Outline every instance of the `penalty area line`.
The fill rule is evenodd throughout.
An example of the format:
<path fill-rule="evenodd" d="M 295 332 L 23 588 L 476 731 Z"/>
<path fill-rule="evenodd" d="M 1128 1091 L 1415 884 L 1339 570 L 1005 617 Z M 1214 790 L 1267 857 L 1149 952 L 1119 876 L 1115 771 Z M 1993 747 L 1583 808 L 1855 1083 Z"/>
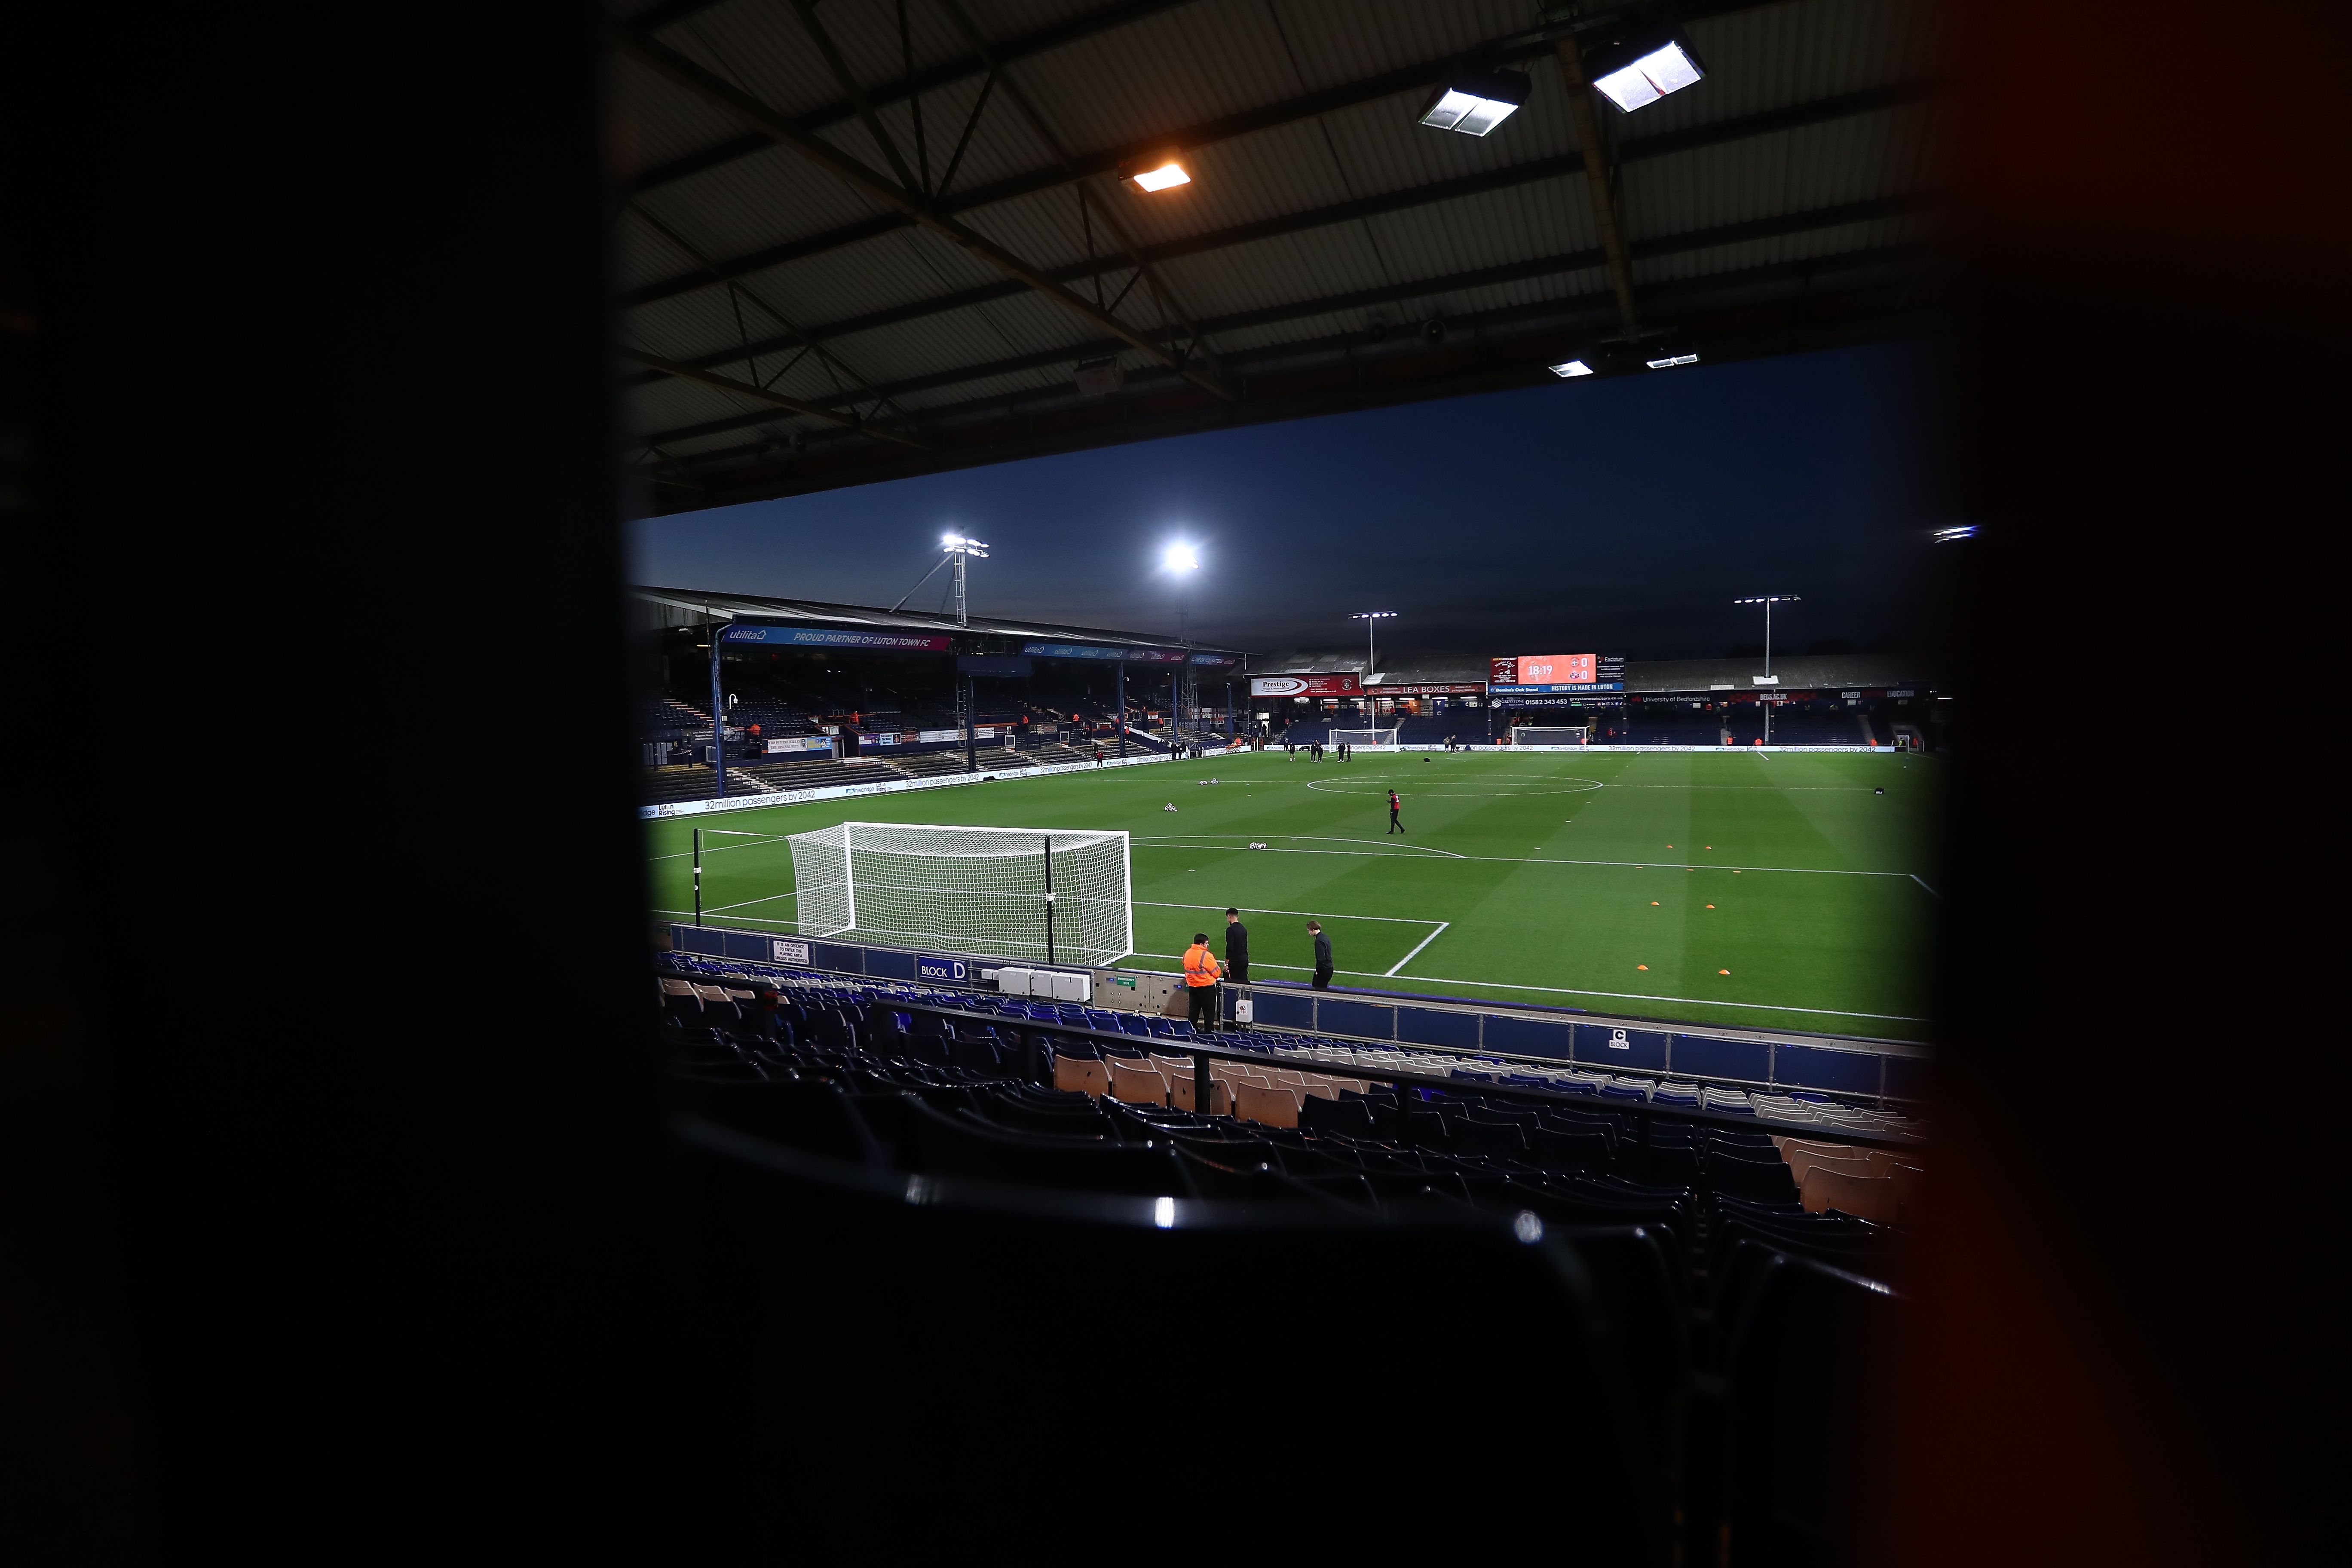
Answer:
<path fill-rule="evenodd" d="M 1587 995 L 1709 1006 L 1766 1010 L 1830 1016 L 1853 1017 L 1906 1022 L 1927 1022 L 1922 1017 L 1822 1007 L 1810 1007 L 1644 994 L 1622 993 L 1583 988 L 1540 986 L 1486 981 L 1423 976 L 1402 976 L 1421 984 L 1474 986 L 1566 994 Z"/>
<path fill-rule="evenodd" d="M 1421 918 L 1362 916 L 1332 913 L 1328 911 L 1311 911 L 1237 906 L 1244 913 L 1274 913 L 1302 916 L 1314 919 L 1377 921 L 1391 923 L 1414 923 L 1442 926 L 1447 923 Z M 1131 900 L 1139 907 L 1155 907 L 1202 910 L 1211 912 L 1219 912 L 1223 906 L 1198 906 L 1182 903 L 1148 900 Z"/>
<path fill-rule="evenodd" d="M 1394 977 L 1415 957 L 1448 928 L 1451 922 L 1439 922 L 1436 930 L 1431 931 L 1427 937 L 1394 966 L 1385 972 L 1383 978 Z"/>

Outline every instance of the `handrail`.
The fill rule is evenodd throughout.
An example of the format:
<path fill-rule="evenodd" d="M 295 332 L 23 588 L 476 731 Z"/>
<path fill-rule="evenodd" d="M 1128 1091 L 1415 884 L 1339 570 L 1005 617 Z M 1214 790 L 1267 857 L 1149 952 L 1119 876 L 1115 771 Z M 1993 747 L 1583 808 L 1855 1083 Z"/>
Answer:
<path fill-rule="evenodd" d="M 1432 1074 L 1417 1070 L 1319 1063 L 1311 1068 L 1289 1067 L 1288 1070 L 1314 1070 L 1327 1077 L 1347 1077 L 1415 1088 L 1437 1088 L 1451 1093 L 1499 1094 L 1562 1105 L 1570 1109 L 1589 1109 L 1599 1103 L 1612 1110 L 1745 1129 L 1762 1128 L 1808 1139 L 1897 1150 L 1916 1150 L 1926 1141 L 1920 1137 L 1837 1128 L 1827 1137 L 1817 1123 L 1783 1121 L 1760 1113 L 1743 1115 L 1699 1107 L 1661 1106 L 1650 1101 L 1608 1101 L 1591 1095 Z M 1166 1055 L 1189 1055 L 1194 1058 L 1196 1106 L 1213 1103 L 1208 1061 L 1217 1059 L 1259 1064 L 1284 1059 L 1265 1052 L 1214 1046 L 1194 1039 L 1139 1037 L 1059 1022 L 1049 1024 L 1025 1016 L 1014 1026 L 1118 1043 L 1129 1048 L 1146 1046 Z M 952 1019 L 1001 1018 L 1012 1024 L 1009 1016 L 891 998 L 870 1004 L 898 1011 L 922 1012 Z"/>

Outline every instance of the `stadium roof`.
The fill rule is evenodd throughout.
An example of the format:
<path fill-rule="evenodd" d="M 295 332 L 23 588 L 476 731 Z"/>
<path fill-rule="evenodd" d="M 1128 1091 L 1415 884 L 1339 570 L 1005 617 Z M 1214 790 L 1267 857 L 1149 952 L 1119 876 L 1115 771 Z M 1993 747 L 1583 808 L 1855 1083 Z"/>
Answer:
<path fill-rule="evenodd" d="M 1558 383 L 1547 366 L 1580 357 L 1602 373 L 1647 374 L 1646 359 L 1693 351 L 1710 360 L 1833 344 L 1914 330 L 1931 205 L 1924 153 L 1930 9 L 1907 0 L 1687 0 L 1677 7 L 1706 78 L 1631 114 L 1570 83 L 1570 71 L 1635 14 L 1608 0 L 1544 8 L 1522 0 L 620 0 L 611 27 L 619 119 L 630 145 L 614 232 L 629 417 L 653 509 L 677 510 L 1151 437 L 1482 390 Z M 1532 79 L 1527 104 L 1482 139 L 1419 124 L 1430 89 L 1457 62 L 1519 70 Z M 1118 177 L 1174 155 L 1192 183 L 1152 195 Z"/>
<path fill-rule="evenodd" d="M 785 622 L 813 626 L 847 629 L 903 630 L 983 637 L 1000 637 L 1166 650 L 1184 649 L 1245 659 L 1245 651 L 1150 634 L 975 616 L 961 626 L 951 616 L 769 596 L 640 585 L 629 591 L 642 608 L 638 624 L 647 630 L 689 627 L 738 619 Z"/>

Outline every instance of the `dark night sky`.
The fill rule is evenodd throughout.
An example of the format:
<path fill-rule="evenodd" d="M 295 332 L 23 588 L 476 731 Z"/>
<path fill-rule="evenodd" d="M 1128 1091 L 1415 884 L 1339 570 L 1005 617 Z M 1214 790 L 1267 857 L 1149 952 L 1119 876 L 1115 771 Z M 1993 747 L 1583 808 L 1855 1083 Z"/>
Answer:
<path fill-rule="evenodd" d="M 641 521 L 635 527 L 638 582 L 888 605 L 934 561 L 942 531 L 985 538 L 994 557 L 972 567 L 975 612 L 1151 631 L 1174 630 L 1177 590 L 1156 568 L 1163 544 L 1180 537 L 1199 544 L 1203 565 L 1189 593 L 1188 628 L 1198 639 L 1255 650 L 1360 646 L 1360 608 L 1401 612 L 1382 627 L 1382 651 L 1622 652 L 1637 658 L 1717 657 L 1761 637 L 1758 613 L 1727 601 L 1767 592 L 1804 595 L 1775 616 L 1776 649 L 1830 639 L 1925 645 L 1930 527 L 1948 520 L 1920 433 L 1932 425 L 1933 355 L 1920 346 L 1882 346 L 1581 382 L 1113 447 Z M 935 607 L 944 572 L 908 607 Z"/>

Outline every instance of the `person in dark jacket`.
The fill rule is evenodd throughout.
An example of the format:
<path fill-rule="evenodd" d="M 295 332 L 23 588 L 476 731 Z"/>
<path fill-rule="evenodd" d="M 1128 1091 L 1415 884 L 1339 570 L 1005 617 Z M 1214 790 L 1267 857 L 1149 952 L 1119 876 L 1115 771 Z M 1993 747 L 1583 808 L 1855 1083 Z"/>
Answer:
<path fill-rule="evenodd" d="M 1228 979 L 1234 983 L 1246 984 L 1249 978 L 1248 972 L 1249 962 L 1248 933 L 1237 909 L 1230 908 L 1224 912 L 1227 922 L 1224 936 L 1224 952 Z"/>
<path fill-rule="evenodd" d="M 1329 940 L 1318 921 L 1309 921 L 1307 928 L 1313 939 L 1314 955 L 1313 987 L 1317 989 L 1328 989 L 1334 973 L 1332 953 Z"/>

